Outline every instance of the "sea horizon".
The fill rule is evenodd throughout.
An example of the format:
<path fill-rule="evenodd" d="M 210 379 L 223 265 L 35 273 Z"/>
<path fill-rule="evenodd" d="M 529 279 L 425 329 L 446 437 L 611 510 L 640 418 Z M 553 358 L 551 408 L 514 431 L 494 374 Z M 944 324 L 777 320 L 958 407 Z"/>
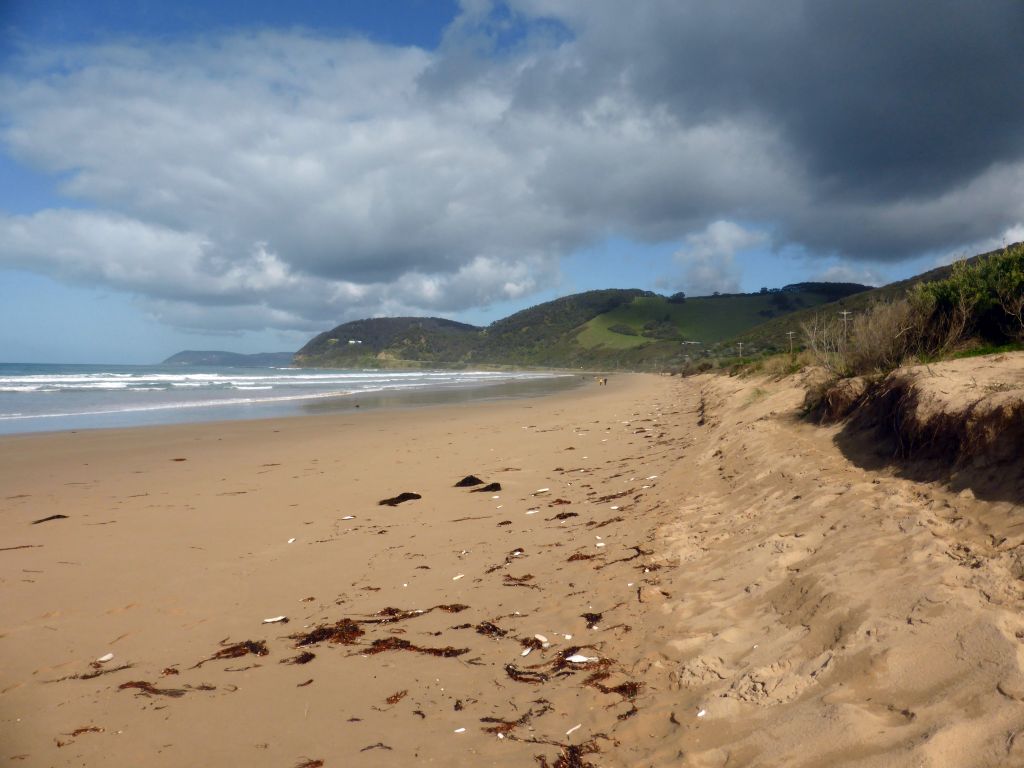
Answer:
<path fill-rule="evenodd" d="M 541 394 L 571 385 L 572 374 L 536 371 L 327 369 L 280 367 L 253 368 L 224 366 L 29 363 L 0 363 L 0 435 L 90 429 L 115 428 L 313 415 L 351 408 L 399 407 Z"/>

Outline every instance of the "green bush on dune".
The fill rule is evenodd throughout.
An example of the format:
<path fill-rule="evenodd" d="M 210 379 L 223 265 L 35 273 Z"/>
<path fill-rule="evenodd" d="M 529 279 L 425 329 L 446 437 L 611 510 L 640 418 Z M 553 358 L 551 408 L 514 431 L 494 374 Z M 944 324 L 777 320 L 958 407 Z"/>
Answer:
<path fill-rule="evenodd" d="M 802 324 L 807 345 L 816 362 L 838 377 L 885 373 L 912 359 L 926 360 L 952 355 L 970 344 L 992 346 L 1024 342 L 1024 244 L 1018 244 L 982 258 L 955 263 L 947 278 L 915 284 L 904 297 L 876 302 L 846 322 L 837 317 L 816 316 Z"/>

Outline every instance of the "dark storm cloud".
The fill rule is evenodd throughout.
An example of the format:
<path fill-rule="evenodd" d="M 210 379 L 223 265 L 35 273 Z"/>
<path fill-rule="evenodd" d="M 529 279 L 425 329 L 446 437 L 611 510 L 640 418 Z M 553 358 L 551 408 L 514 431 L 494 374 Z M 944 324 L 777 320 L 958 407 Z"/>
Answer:
<path fill-rule="evenodd" d="M 589 2 L 585 13 L 566 15 L 578 32 L 581 64 L 564 73 L 562 84 L 540 75 L 550 98 L 558 99 L 567 92 L 601 94 L 623 78 L 642 103 L 665 105 L 686 125 L 733 117 L 758 117 L 780 128 L 813 173 L 828 183 L 831 194 L 861 196 L 874 200 L 923 192 L 969 179 L 996 161 L 1019 157 L 1024 149 L 1024 99 L 1020 95 L 1024 72 L 1020 43 L 1024 36 L 1024 3 L 1008 0 L 979 3 L 927 0 L 886 1 L 808 0 L 693 2 L 655 0 L 634 5 L 627 13 L 619 2 Z M 538 12 L 545 10 L 542 2 L 526 4 Z M 546 10 L 558 14 L 559 2 Z M 524 76 L 524 89 L 533 84 Z"/>
<path fill-rule="evenodd" d="M 538 62 L 521 78 L 516 104 L 525 110 L 586 109 L 609 93 L 626 92 L 644 110 L 664 109 L 687 127 L 729 122 L 750 127 L 764 136 L 774 134 L 787 149 L 788 178 L 786 203 L 777 207 L 731 188 L 757 211 L 781 223 L 784 235 L 812 246 L 856 256 L 893 257 L 982 236 L 1016 221 L 1021 209 L 1010 200 L 994 201 L 971 222 L 925 216 L 922 209 L 940 209 L 942 199 L 1016 163 L 1024 156 L 1024 59 L 1018 47 L 1024 36 L 1024 4 L 1014 0 L 980 3 L 920 0 L 906 2 L 809 0 L 710 2 L 651 1 L 632 5 L 627 13 L 621 3 L 597 0 L 583 6 L 552 0 L 522 0 L 523 12 L 560 18 L 578 35 L 573 56 L 554 55 Z M 892 205 L 916 208 L 906 222 L 892 222 L 882 207 Z M 1020 190 L 1019 179 L 1002 172 L 1003 190 L 1011 196 Z M 700 210 L 680 193 L 679 210 Z M 807 202 L 792 206 L 798 196 Z"/>

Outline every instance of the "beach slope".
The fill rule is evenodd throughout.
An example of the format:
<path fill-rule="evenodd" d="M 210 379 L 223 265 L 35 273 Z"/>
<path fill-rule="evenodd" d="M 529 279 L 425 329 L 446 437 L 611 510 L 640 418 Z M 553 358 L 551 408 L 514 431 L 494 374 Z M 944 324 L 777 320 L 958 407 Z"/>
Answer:
<path fill-rule="evenodd" d="M 609 383 L 536 399 L 267 421 L 12 437 L 0 441 L 0 582 L 5 610 L 0 625 L 0 759 L 34 765 L 175 766 L 604 765 L 763 766 L 1004 765 L 1024 761 L 1021 591 L 1015 502 L 905 477 L 894 467 L 868 465 L 844 444 L 844 426 L 818 427 L 800 419 L 801 380 L 620 376 Z"/>

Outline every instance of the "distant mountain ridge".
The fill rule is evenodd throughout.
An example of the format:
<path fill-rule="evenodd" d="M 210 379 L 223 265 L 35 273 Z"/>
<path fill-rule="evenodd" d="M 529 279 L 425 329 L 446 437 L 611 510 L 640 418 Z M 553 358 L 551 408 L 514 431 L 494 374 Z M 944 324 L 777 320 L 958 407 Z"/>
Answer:
<path fill-rule="evenodd" d="M 177 353 L 164 360 L 162 364 L 169 365 L 229 367 L 291 367 L 293 358 L 293 352 L 283 352 L 244 354 L 224 351 L 204 351 L 186 350 Z"/>

